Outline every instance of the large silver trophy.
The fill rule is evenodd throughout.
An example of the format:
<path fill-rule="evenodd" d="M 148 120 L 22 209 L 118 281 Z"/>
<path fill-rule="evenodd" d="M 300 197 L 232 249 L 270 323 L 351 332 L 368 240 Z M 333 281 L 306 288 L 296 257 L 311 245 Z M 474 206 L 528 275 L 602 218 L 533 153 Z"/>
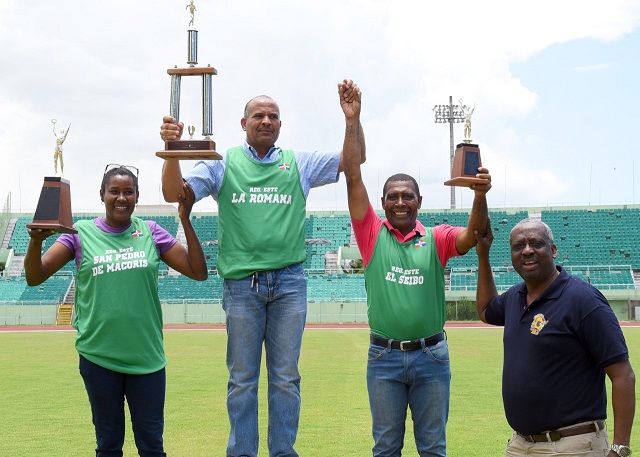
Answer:
<path fill-rule="evenodd" d="M 195 26 L 194 19 L 196 8 L 193 0 L 185 8 L 189 10 L 190 18 L 188 29 L 188 46 L 187 61 L 188 67 L 184 68 L 170 68 L 166 71 L 171 77 L 170 114 L 178 123 L 180 111 L 180 92 L 182 76 L 201 76 L 202 82 L 202 102 L 203 120 L 202 134 L 204 139 L 192 139 L 195 132 L 195 127 L 189 125 L 190 140 L 173 140 L 165 141 L 165 150 L 156 152 L 157 157 L 165 159 L 190 159 L 194 160 L 209 159 L 219 160 L 223 158 L 215 151 L 215 142 L 211 139 L 212 131 L 212 75 L 217 75 L 217 70 L 209 65 L 205 67 L 197 67 L 198 32 Z"/>

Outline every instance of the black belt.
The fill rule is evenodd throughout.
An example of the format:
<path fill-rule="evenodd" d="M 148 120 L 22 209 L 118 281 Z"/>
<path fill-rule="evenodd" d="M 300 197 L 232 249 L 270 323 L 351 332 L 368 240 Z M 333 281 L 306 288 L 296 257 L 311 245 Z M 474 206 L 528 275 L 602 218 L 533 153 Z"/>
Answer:
<path fill-rule="evenodd" d="M 540 442 L 557 441 L 562 438 L 596 432 L 605 428 L 605 423 L 602 419 L 591 423 L 563 429 L 559 430 L 555 430 L 544 433 L 530 435 L 526 435 L 518 433 L 520 435 L 528 442 Z"/>
<path fill-rule="evenodd" d="M 410 351 L 417 350 L 422 348 L 422 341 L 424 341 L 424 346 L 427 347 L 433 346 L 444 339 L 445 339 L 445 333 L 444 331 L 429 337 L 408 341 L 404 341 L 389 339 L 372 334 L 370 336 L 370 342 L 373 344 L 384 347 L 389 347 L 389 341 L 391 344 L 391 348 L 403 351 Z"/>

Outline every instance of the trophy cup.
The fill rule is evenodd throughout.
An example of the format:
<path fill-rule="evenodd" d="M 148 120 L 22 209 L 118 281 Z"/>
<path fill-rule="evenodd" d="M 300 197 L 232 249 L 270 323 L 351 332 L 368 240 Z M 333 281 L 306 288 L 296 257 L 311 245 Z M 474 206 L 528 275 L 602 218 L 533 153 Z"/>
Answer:
<path fill-rule="evenodd" d="M 448 186 L 469 187 L 474 184 L 486 184 L 490 182 L 487 179 L 477 178 L 476 175 L 478 173 L 477 169 L 482 166 L 479 145 L 472 143 L 471 137 L 471 119 L 475 106 L 471 107 L 463 104 L 462 100 L 459 100 L 460 104 L 459 106 L 464 118 L 464 138 L 463 143 L 458 144 L 455 151 L 451 173 L 451 179 L 443 183 Z"/>
<path fill-rule="evenodd" d="M 45 177 L 42 189 L 32 223 L 26 225 L 27 228 L 32 229 L 53 230 L 57 232 L 72 233 L 78 233 L 73 227 L 71 207 L 70 190 L 69 181 L 61 177 L 63 170 L 62 145 L 65 140 L 70 128 L 71 123 L 66 130 L 62 130 L 58 133 L 55 129 L 56 119 L 52 119 L 53 131 L 56 138 L 56 146 L 54 154 L 54 169 L 56 176 Z M 60 162 L 60 172 L 58 175 L 58 162 Z"/>
<path fill-rule="evenodd" d="M 212 133 L 212 75 L 217 75 L 217 70 L 209 65 L 205 67 L 197 67 L 197 54 L 198 32 L 194 25 L 194 16 L 196 8 L 193 0 L 187 5 L 190 15 L 190 20 L 188 28 L 188 45 L 187 68 L 180 68 L 176 66 L 167 70 L 171 78 L 170 115 L 179 122 L 181 76 L 201 76 L 202 84 L 203 132 L 204 140 L 193 140 L 190 126 L 191 139 L 185 140 L 173 140 L 165 141 L 165 150 L 156 152 L 156 156 L 166 159 L 189 159 L 193 160 L 210 159 L 218 160 L 222 158 L 215 150 L 215 143 L 210 137 Z"/>

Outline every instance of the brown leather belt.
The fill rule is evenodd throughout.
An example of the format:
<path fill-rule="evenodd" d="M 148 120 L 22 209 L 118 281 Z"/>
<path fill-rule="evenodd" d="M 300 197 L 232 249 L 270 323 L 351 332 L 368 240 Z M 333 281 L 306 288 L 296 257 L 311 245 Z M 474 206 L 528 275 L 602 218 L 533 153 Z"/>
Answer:
<path fill-rule="evenodd" d="M 562 438 L 596 432 L 605 428 L 605 424 L 604 420 L 599 420 L 591 423 L 547 432 L 538 434 L 528 435 L 517 433 L 529 442 L 540 442 L 557 441 Z"/>
<path fill-rule="evenodd" d="M 445 339 L 445 335 L 444 331 L 427 338 L 405 341 L 389 339 L 372 334 L 369 341 L 373 344 L 384 347 L 388 347 L 391 341 L 391 348 L 403 351 L 410 351 L 417 350 L 422 348 L 422 339 L 426 348 L 432 346 Z"/>

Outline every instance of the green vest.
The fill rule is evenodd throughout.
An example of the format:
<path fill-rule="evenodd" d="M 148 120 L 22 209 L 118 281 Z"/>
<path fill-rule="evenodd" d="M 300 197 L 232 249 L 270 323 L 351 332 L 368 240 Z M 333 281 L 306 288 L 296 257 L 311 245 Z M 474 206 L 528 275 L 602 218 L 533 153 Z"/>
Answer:
<path fill-rule="evenodd" d="M 221 277 L 228 279 L 241 279 L 258 271 L 273 270 L 303 262 L 306 258 L 305 233 L 304 228 L 306 213 L 306 203 L 300 182 L 299 174 L 293 150 L 282 150 L 280 160 L 272 163 L 261 163 L 247 156 L 242 146 L 227 150 L 225 174 L 220 188 L 218 201 L 219 211 L 219 239 L 218 270 Z"/>
<path fill-rule="evenodd" d="M 365 270 L 365 286 L 367 294 L 369 323 L 372 333 L 388 338 L 400 340 L 412 340 L 430 336 L 443 330 L 446 317 L 444 270 L 439 260 L 432 229 L 427 227 L 425 237 L 417 235 L 407 242 L 402 243 L 383 225 L 378 234 L 371 259 Z"/>
<path fill-rule="evenodd" d="M 162 313 L 158 295 L 158 278 L 159 256 L 150 230 L 145 221 L 133 216 L 131 227 L 120 234 L 105 233 L 96 226 L 93 220 L 79 220 L 76 224 L 82 248 L 82 257 L 77 276 L 75 295 L 75 315 L 73 325 L 77 330 L 76 341 L 76 350 L 88 360 L 107 369 L 128 374 L 148 374 L 161 369 L 167 364 L 163 348 Z"/>

